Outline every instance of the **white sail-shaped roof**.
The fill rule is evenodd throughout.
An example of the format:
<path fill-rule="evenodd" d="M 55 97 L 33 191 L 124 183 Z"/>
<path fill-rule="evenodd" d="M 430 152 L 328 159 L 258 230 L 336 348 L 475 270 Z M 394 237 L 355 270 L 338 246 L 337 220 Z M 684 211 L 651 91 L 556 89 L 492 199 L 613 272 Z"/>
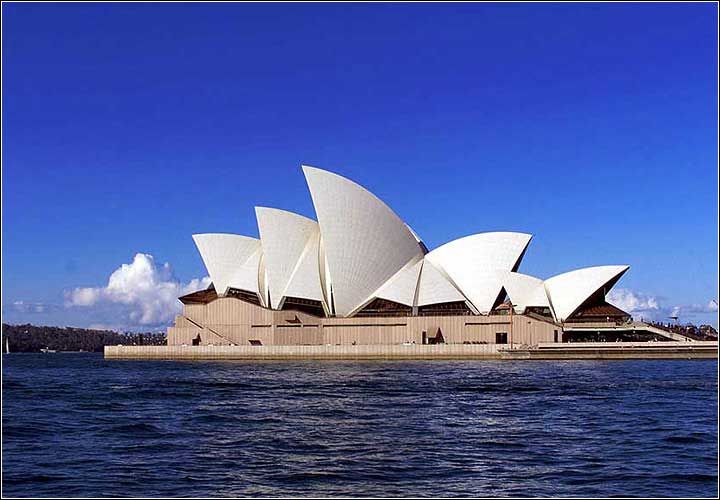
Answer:
<path fill-rule="evenodd" d="M 384 203 L 363 187 L 339 175 L 309 166 L 303 166 L 315 209 L 322 236 L 325 257 L 331 278 L 332 299 L 336 316 L 349 316 L 370 299 L 375 292 L 408 263 L 424 254 L 421 246 L 403 221 Z"/>
<path fill-rule="evenodd" d="M 268 280 L 268 288 L 272 307 L 276 309 L 280 307 L 285 296 L 292 296 L 317 300 L 322 300 L 319 274 L 317 248 L 319 237 L 319 227 L 316 221 L 288 211 L 264 207 L 256 207 L 256 214 Z M 287 292 L 292 280 L 294 281 L 292 294 Z"/>
<path fill-rule="evenodd" d="M 448 302 L 467 301 L 466 297 L 453 285 L 449 279 L 445 276 L 427 259 L 424 259 L 420 278 L 418 286 L 417 301 L 417 307 Z"/>
<path fill-rule="evenodd" d="M 422 265 L 422 259 L 419 259 L 415 262 L 409 264 L 399 271 L 383 285 L 381 289 L 375 295 L 379 298 L 410 306 L 413 306 L 420 272 Z"/>
<path fill-rule="evenodd" d="M 332 282 L 328 265 L 327 259 L 325 255 L 322 233 L 321 232 L 319 240 L 318 259 L 318 264 L 320 276 L 321 288 L 323 296 L 323 304 L 325 311 L 328 316 L 334 316 L 334 306 L 332 302 Z"/>
<path fill-rule="evenodd" d="M 407 224 L 406 225 L 406 226 L 418 243 L 421 248 L 422 251 L 425 255 L 428 251 L 428 250 L 425 244 L 416 232 Z"/>
<path fill-rule="evenodd" d="M 285 297 L 297 297 L 325 302 L 321 284 L 319 254 L 320 234 L 319 229 L 312 234 L 307 243 L 291 276 L 285 292 Z"/>
<path fill-rule="evenodd" d="M 543 281 L 535 277 L 515 272 L 503 272 L 502 282 L 506 292 L 516 311 L 520 313 L 524 312 L 527 307 L 546 307 L 550 308 L 550 304 L 545 289 Z"/>
<path fill-rule="evenodd" d="M 258 292 L 258 264 L 261 253 L 260 240 L 254 238 L 233 234 L 215 233 L 193 234 L 193 239 L 198 249 L 218 295 L 224 296 L 228 287 L 237 288 L 254 292 Z"/>
<path fill-rule="evenodd" d="M 427 254 L 426 259 L 441 270 L 471 302 L 480 313 L 486 314 L 492 309 L 503 287 L 503 274 L 496 271 L 515 271 L 532 237 L 530 234 L 510 232 L 489 232 L 472 235 L 449 242 Z"/>
<path fill-rule="evenodd" d="M 261 305 L 265 307 L 270 308 L 269 292 L 268 284 L 267 271 L 265 267 L 265 262 L 264 255 L 261 255 L 258 268 L 258 293 L 260 300 Z"/>
<path fill-rule="evenodd" d="M 630 267 L 626 265 L 613 265 L 611 266 L 601 266 L 584 268 L 561 274 L 545 280 L 545 287 L 556 317 L 559 321 L 563 321 L 570 317 L 590 296 L 605 288 L 605 294 Z"/>
<path fill-rule="evenodd" d="M 231 276 L 229 283 L 229 287 L 257 293 L 262 303 L 264 302 L 260 288 L 261 274 L 264 270 L 260 268 L 263 255 L 262 249 L 258 241 L 257 249 L 243 264 L 237 267 L 235 271 Z"/>

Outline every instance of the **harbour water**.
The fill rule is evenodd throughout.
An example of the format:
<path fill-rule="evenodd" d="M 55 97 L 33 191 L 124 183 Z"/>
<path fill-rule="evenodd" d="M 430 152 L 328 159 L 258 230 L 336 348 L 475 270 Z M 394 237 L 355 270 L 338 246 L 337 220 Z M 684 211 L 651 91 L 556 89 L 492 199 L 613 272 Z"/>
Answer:
<path fill-rule="evenodd" d="M 305 361 L 248 362 L 110 361 L 95 353 L 13 354 L 3 356 L 3 496 L 228 496 L 239 495 L 402 496 L 673 496 L 712 497 L 717 496 L 717 360 L 674 361 L 399 361 L 389 362 Z"/>

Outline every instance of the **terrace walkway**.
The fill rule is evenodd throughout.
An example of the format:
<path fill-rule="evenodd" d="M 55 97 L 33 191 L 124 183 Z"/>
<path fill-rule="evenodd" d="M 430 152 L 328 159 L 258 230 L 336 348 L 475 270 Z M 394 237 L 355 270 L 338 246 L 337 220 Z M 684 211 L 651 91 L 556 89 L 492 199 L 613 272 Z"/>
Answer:
<path fill-rule="evenodd" d="M 606 324 L 602 325 L 592 324 L 585 325 L 581 324 L 577 324 L 570 326 L 566 326 L 563 330 L 567 332 L 596 331 L 639 330 L 656 334 L 675 341 L 688 342 L 694 342 L 695 340 L 683 335 L 652 325 L 642 322 L 636 321 L 634 322 L 618 325 L 609 326 Z"/>

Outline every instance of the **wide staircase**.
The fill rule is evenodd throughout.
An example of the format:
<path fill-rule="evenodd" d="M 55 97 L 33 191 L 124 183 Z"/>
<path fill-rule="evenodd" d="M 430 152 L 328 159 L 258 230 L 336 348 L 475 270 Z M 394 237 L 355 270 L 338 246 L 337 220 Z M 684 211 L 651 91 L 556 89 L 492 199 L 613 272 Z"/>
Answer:
<path fill-rule="evenodd" d="M 685 342 L 694 342 L 695 340 L 691 338 L 658 326 L 652 325 L 642 322 L 633 322 L 631 327 L 637 330 L 641 329 L 646 331 L 660 335 L 673 340 Z"/>

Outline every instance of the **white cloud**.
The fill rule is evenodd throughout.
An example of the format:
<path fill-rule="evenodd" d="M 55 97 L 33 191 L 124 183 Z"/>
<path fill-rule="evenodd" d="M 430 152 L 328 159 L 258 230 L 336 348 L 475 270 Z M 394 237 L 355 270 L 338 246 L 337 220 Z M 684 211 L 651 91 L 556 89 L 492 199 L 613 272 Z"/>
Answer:
<path fill-rule="evenodd" d="M 610 291 L 606 297 L 607 302 L 612 304 L 632 315 L 635 319 L 654 320 L 662 319 L 663 311 L 659 304 L 659 300 L 657 297 L 636 292 L 627 289 L 617 288 Z"/>
<path fill-rule="evenodd" d="M 13 301 L 9 307 L 3 307 L 4 312 L 11 311 L 15 313 L 32 314 L 42 314 L 49 311 L 54 308 L 54 306 L 40 302 L 28 302 L 21 300 Z"/>
<path fill-rule="evenodd" d="M 152 255 L 137 252 L 131 264 L 123 264 L 110 275 L 107 286 L 99 287 L 77 288 L 66 293 L 66 307 L 83 307 L 118 306 L 116 313 L 124 318 L 112 318 L 129 326 L 146 325 L 161 325 L 170 323 L 181 310 L 181 305 L 177 298 L 182 295 L 208 287 L 210 283 L 209 277 L 194 279 L 187 283 L 182 283 L 174 278 L 171 267 L 168 263 L 158 266 Z"/>
<path fill-rule="evenodd" d="M 705 305 L 700 304 L 678 305 L 671 306 L 662 304 L 662 300 L 658 297 L 622 288 L 610 290 L 606 297 L 607 301 L 632 315 L 637 320 L 666 322 L 672 317 L 677 317 L 684 321 L 691 320 L 699 323 L 703 321 L 703 317 L 697 317 L 694 315 L 705 315 L 718 312 L 718 305 L 715 300 L 711 300 Z"/>
<path fill-rule="evenodd" d="M 82 306 L 90 306 L 97 302 L 101 295 L 101 289 L 97 288 L 77 288 L 71 292 L 69 299 L 69 305 Z"/>
<path fill-rule="evenodd" d="M 698 304 L 682 305 L 673 307 L 672 316 L 678 316 L 681 314 L 693 314 L 714 313 L 718 313 L 718 303 L 714 300 L 710 300 L 706 305 Z"/>

